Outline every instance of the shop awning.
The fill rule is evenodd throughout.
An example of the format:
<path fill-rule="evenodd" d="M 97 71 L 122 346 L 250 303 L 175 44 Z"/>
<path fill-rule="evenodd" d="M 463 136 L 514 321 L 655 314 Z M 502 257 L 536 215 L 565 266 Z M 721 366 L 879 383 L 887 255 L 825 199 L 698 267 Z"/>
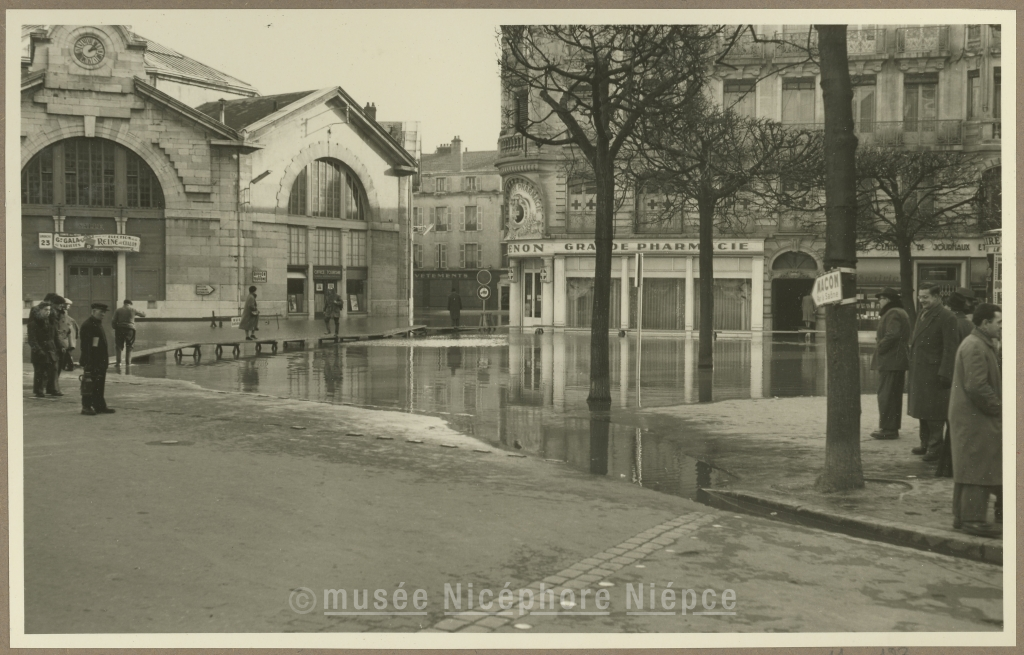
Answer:
<path fill-rule="evenodd" d="M 297 271 L 287 271 L 287 279 L 306 279 L 307 277 L 305 272 Z"/>

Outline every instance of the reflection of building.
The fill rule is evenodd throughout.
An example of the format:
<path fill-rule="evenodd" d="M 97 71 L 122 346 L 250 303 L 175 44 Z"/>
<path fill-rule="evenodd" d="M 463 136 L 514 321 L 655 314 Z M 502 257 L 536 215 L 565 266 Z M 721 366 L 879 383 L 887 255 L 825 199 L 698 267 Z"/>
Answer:
<path fill-rule="evenodd" d="M 901 148 L 973 151 L 979 153 L 983 181 L 992 188 L 985 195 L 998 213 L 1001 123 L 1001 33 L 999 25 L 863 26 L 848 31 L 847 45 L 854 88 L 854 125 L 861 143 Z M 593 300 L 595 193 L 594 183 L 575 177 L 564 158 L 550 147 L 539 148 L 516 132 L 516 123 L 544 116 L 544 103 L 522 90 L 504 95 L 497 167 L 502 176 L 506 217 L 504 237 L 509 249 L 511 286 L 510 325 L 588 328 Z M 810 291 L 814 277 L 822 271 L 824 235 L 804 221 L 785 214 L 755 216 L 741 233 L 715 233 L 715 328 L 724 331 L 793 330 L 801 326 L 800 298 Z M 620 188 L 624 201 L 615 216 L 611 298 L 611 328 L 636 326 L 631 276 L 633 252 L 645 252 L 645 329 L 692 330 L 697 324 L 696 212 L 683 205 L 666 219 L 659 196 L 637 194 Z M 711 82 L 709 94 L 741 114 L 802 126 L 824 126 L 819 68 L 795 47 L 740 38 Z M 979 295 L 984 294 L 987 268 L 979 233 L 951 242 L 923 239 L 914 254 L 914 284 L 935 283 L 946 287 L 969 286 Z M 863 318 L 870 319 L 876 311 L 873 294 L 887 286 L 901 286 L 896 253 L 869 251 L 857 253 Z M 762 37 L 806 43 L 816 35 L 807 25 L 755 25 Z M 732 248 L 738 243 L 747 244 L 743 252 Z"/>
<path fill-rule="evenodd" d="M 458 288 L 465 309 L 476 309 L 483 305 L 477 294 L 477 274 L 482 268 L 491 272 L 489 309 L 496 309 L 500 290 L 500 278 L 504 268 L 502 246 L 500 242 L 501 198 L 500 177 L 494 167 L 497 151 L 464 152 L 461 140 L 456 136 L 451 143 L 438 147 L 434 153 L 421 157 L 419 188 L 414 194 L 414 224 L 417 234 L 414 240 L 414 293 L 416 308 L 446 308 L 448 295 L 453 288 Z"/>
<path fill-rule="evenodd" d="M 362 108 L 340 88 L 262 97 L 251 86 L 134 34 L 126 26 L 28 26 L 23 29 L 21 108 L 23 298 L 30 304 L 52 290 L 72 298 L 76 312 L 87 311 L 91 302 L 131 298 L 153 319 L 235 314 L 249 284 L 257 284 L 262 314 L 290 313 L 313 317 L 324 290 L 332 286 L 347 295 L 349 311 L 398 315 L 408 309 L 408 217 L 415 160 L 375 120 L 375 107 Z"/>

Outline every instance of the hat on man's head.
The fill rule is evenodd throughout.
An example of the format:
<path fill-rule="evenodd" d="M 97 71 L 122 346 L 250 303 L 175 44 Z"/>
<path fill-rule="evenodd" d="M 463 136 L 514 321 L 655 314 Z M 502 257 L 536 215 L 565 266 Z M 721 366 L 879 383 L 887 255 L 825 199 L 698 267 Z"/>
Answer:
<path fill-rule="evenodd" d="M 71 299 L 65 298 L 64 300 L 64 304 L 68 306 L 71 306 L 73 303 Z"/>
<path fill-rule="evenodd" d="M 43 302 L 52 303 L 55 297 L 58 297 L 56 293 L 54 292 L 49 292 L 44 296 L 43 301 Z"/>
<path fill-rule="evenodd" d="M 62 297 L 56 294 L 55 293 L 49 302 L 54 305 L 58 305 L 65 304 L 66 300 Z"/>
<path fill-rule="evenodd" d="M 880 292 L 875 295 L 876 298 L 886 298 L 890 300 L 900 300 L 901 297 L 899 292 L 889 286 Z"/>
<path fill-rule="evenodd" d="M 962 287 L 958 287 L 953 293 L 958 295 L 965 299 L 972 300 L 976 298 L 972 290 Z"/>
<path fill-rule="evenodd" d="M 129 299 L 125 299 L 123 302 L 124 305 L 131 305 L 133 304 L 131 300 Z"/>
<path fill-rule="evenodd" d="M 107 304 L 101 303 L 92 303 L 90 307 L 92 308 L 90 309 L 96 309 L 105 311 L 109 310 L 109 308 Z"/>

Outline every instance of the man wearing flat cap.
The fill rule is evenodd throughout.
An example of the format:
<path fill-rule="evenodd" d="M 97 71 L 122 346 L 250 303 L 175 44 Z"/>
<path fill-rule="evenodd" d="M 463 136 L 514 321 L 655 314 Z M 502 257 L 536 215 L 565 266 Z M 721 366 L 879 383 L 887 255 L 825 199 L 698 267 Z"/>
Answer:
<path fill-rule="evenodd" d="M 879 384 L 877 392 L 877 398 L 879 410 L 879 428 L 870 435 L 876 439 L 898 439 L 903 409 L 903 394 L 906 372 L 909 366 L 909 340 L 911 332 L 909 317 L 902 304 L 900 294 L 892 288 L 887 288 L 875 295 L 879 302 L 880 319 L 876 334 L 876 351 L 872 360 L 872 369 L 879 371 Z"/>
<path fill-rule="evenodd" d="M 114 413 L 114 409 L 107 407 L 104 396 L 106 375 L 109 364 L 108 342 L 103 328 L 102 321 L 109 307 L 102 303 L 92 303 L 91 308 L 91 315 L 82 325 L 80 331 L 80 363 L 83 368 L 82 390 L 82 415 L 94 415 L 102 413 Z"/>

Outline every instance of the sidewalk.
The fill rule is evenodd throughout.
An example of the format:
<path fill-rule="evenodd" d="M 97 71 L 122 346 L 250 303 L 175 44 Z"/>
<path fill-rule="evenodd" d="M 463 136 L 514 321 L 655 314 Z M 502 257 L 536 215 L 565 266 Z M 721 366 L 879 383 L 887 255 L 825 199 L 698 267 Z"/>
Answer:
<path fill-rule="evenodd" d="M 778 504 L 778 509 L 802 507 L 833 515 L 837 520 L 860 519 L 888 528 L 897 525 L 918 530 L 929 537 L 953 539 L 1001 551 L 1002 541 L 973 537 L 952 529 L 952 478 L 937 478 L 934 474 L 936 466 L 909 452 L 919 444 L 917 420 L 904 415 L 899 440 L 875 440 L 869 434 L 877 428 L 878 413 L 875 395 L 861 396 L 861 457 L 866 486 L 861 490 L 823 495 L 814 489 L 814 482 L 824 465 L 826 418 L 826 397 L 806 397 L 736 400 L 644 410 L 640 415 L 650 429 L 682 435 L 697 446 L 692 455 L 705 457 L 709 464 L 726 472 L 726 483 L 711 488 L 728 490 L 730 498 L 743 497 Z"/>
<path fill-rule="evenodd" d="M 549 631 L 907 631 L 999 630 L 1002 619 L 1002 568 L 711 509 L 688 500 L 577 472 L 568 466 L 497 450 L 456 432 L 438 418 L 250 394 L 211 391 L 180 381 L 111 375 L 106 398 L 118 413 L 87 418 L 78 413 L 78 397 L 31 400 L 25 376 L 24 474 L 26 625 L 28 633 L 176 632 Z M 445 584 L 494 590 L 527 588 L 544 582 L 569 588 L 612 589 L 612 610 L 599 617 L 457 615 L 445 605 Z M 624 609 L 626 583 L 644 582 L 662 588 L 672 580 L 677 588 L 734 589 L 738 603 L 736 616 L 629 615 Z M 420 615 L 330 615 L 322 605 L 323 589 L 384 589 L 390 599 L 397 590 L 425 590 L 430 602 Z M 288 604 L 309 590 L 314 608 Z"/>

